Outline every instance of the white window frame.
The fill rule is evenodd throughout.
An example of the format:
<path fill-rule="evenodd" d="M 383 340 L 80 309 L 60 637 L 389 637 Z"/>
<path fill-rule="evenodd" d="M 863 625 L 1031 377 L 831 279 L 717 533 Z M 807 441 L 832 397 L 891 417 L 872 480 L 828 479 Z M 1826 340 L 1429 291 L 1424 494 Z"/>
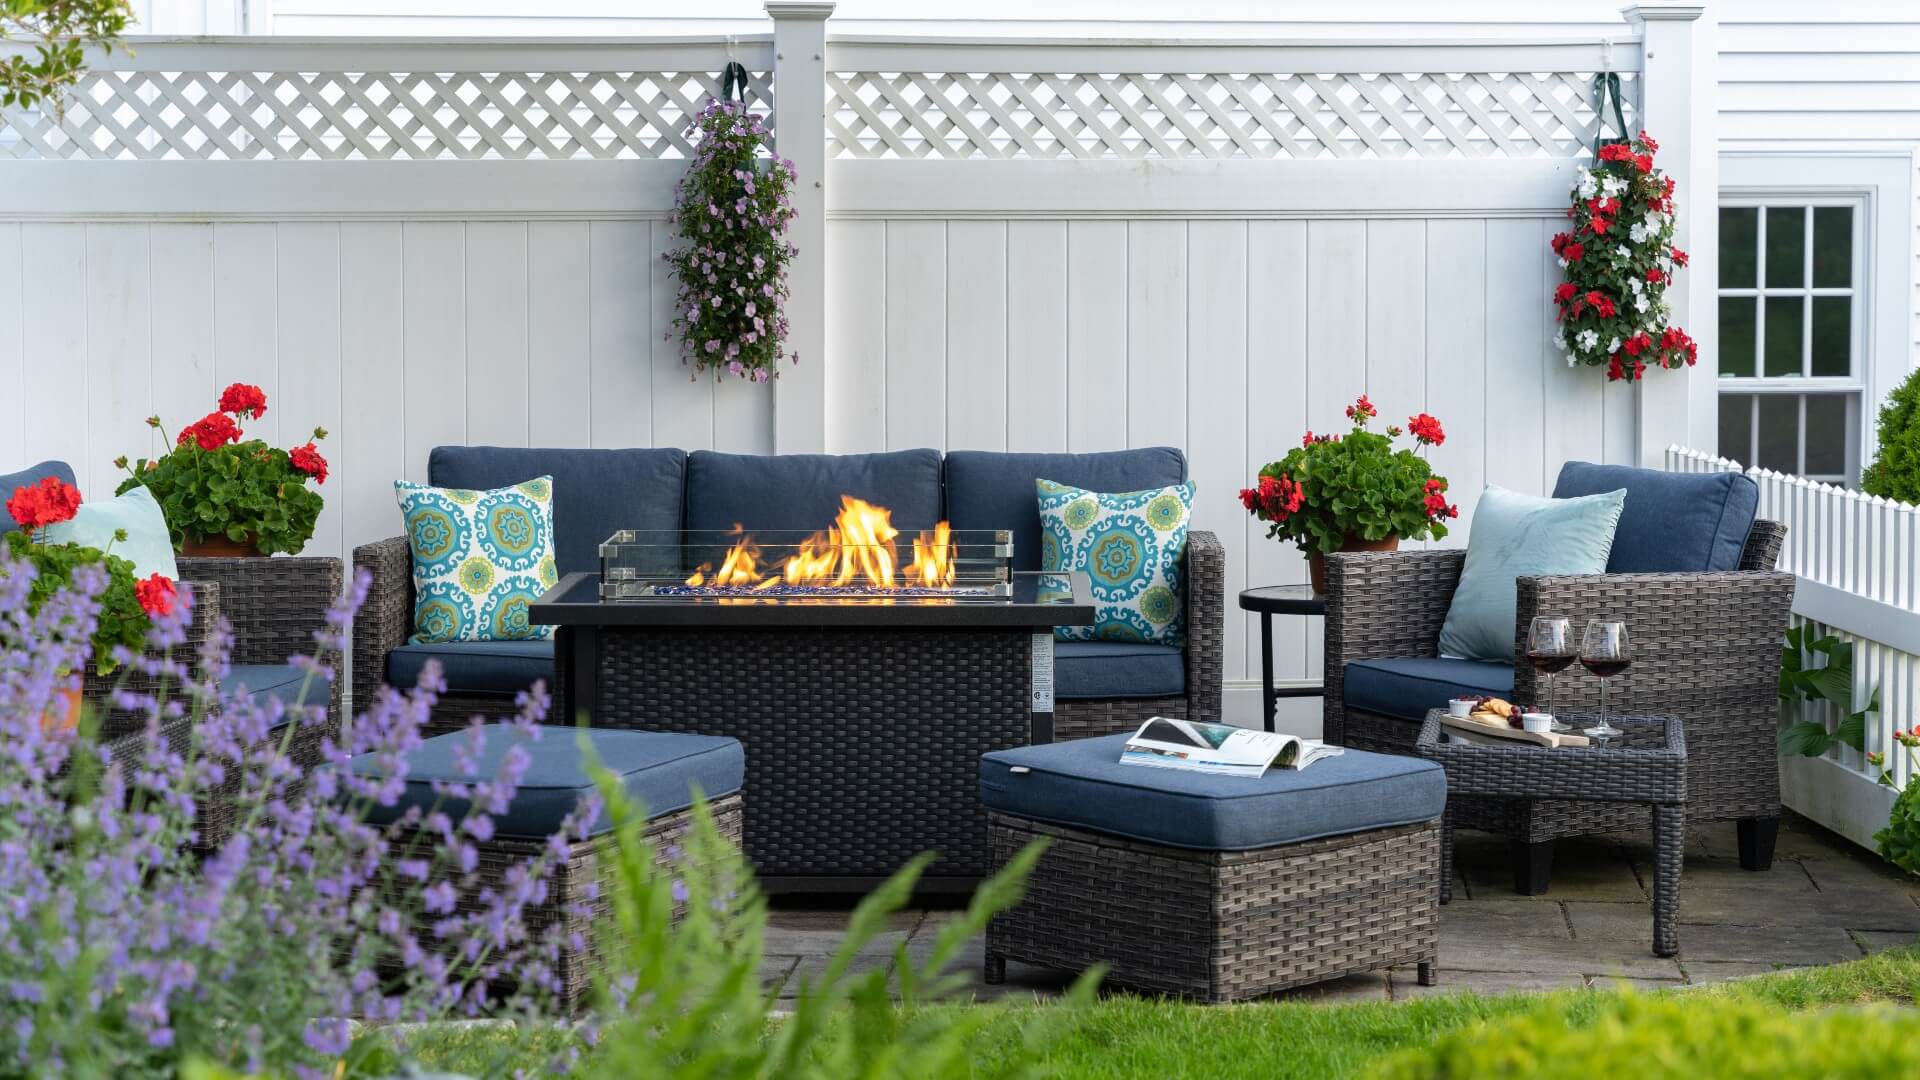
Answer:
<path fill-rule="evenodd" d="M 1850 397 L 1845 438 L 1844 474 L 1809 474 L 1807 478 L 1844 484 L 1856 483 L 1863 463 L 1862 414 L 1869 409 L 1870 336 L 1867 330 L 1873 289 L 1872 264 L 1868 257 L 1873 194 L 1869 191 L 1825 188 L 1723 189 L 1717 209 L 1752 208 L 1756 210 L 1754 286 L 1716 287 L 1718 298 L 1754 298 L 1753 362 L 1756 372 L 1764 372 L 1766 360 L 1765 315 L 1768 298 L 1798 298 L 1802 303 L 1800 357 L 1801 374 L 1782 376 L 1731 376 L 1717 373 L 1717 394 L 1723 401 L 1727 394 L 1753 394 L 1749 427 L 1755 441 L 1745 448 L 1722 447 L 1720 452 L 1752 466 L 1758 442 L 1761 395 L 1839 393 Z M 1838 207 L 1852 209 L 1850 286 L 1841 287 L 1813 285 L 1813 208 Z M 1851 300 L 1848 376 L 1813 376 L 1812 367 L 1813 300 L 1817 297 L 1846 297 Z M 1767 222 L 1769 209 L 1801 210 L 1804 228 L 1802 282 L 1799 286 L 1767 286 Z M 1806 462 L 1806 403 L 1801 397 L 1797 427 L 1796 472 Z"/>

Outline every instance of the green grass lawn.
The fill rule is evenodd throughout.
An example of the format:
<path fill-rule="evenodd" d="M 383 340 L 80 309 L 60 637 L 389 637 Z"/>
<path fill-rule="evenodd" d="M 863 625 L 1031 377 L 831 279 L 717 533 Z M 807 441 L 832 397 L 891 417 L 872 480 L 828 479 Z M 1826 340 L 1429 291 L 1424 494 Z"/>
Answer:
<path fill-rule="evenodd" d="M 1236 1078 L 1341 1077 L 1360 1074 L 1393 1052 L 1420 1045 L 1483 1020 L 1517 1014 L 1550 1002 L 1576 1022 L 1602 1005 L 1605 995 L 1589 991 L 1564 991 L 1551 994 L 1443 994 L 1412 1001 L 1322 1005 L 1305 1002 L 1272 1002 L 1212 1007 L 1112 994 L 1091 1007 L 1056 1044 L 1049 1058 L 1057 1077 L 1107 1079 L 1115 1076 Z M 1799 1010 L 1872 1003 L 1920 1006 L 1920 944 L 1846 964 L 1774 974 L 1741 981 L 1658 992 L 1690 999 L 1740 998 Z M 465 1028 L 414 1043 L 426 1067 L 485 1075 L 501 1065 L 506 1034 L 499 1029 Z M 1018 1044 L 1028 1024 L 1051 1007 L 1042 1003 L 994 1006 L 951 1005 L 942 1008 L 994 1008 L 998 1015 L 976 1043 L 976 1063 L 989 1066 Z"/>

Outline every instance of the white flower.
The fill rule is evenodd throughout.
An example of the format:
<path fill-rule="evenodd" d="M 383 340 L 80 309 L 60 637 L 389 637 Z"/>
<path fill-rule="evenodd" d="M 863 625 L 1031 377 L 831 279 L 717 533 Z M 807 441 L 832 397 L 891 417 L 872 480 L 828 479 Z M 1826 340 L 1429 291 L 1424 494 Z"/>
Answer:
<path fill-rule="evenodd" d="M 1617 352 L 1621 346 L 1621 338 L 1615 337 L 1610 340 L 1606 351 L 1610 354 Z"/>
<path fill-rule="evenodd" d="M 1636 294 L 1640 293 L 1644 287 L 1640 279 L 1636 277 L 1634 278 L 1628 278 L 1628 286 L 1630 291 Z"/>
<path fill-rule="evenodd" d="M 1648 299 L 1644 294 L 1640 294 L 1636 291 L 1634 299 L 1634 305 L 1636 309 L 1641 312 L 1647 311 L 1649 307 L 1649 303 Z"/>
<path fill-rule="evenodd" d="M 1577 173 L 1576 189 L 1580 198 L 1589 199 L 1593 197 L 1598 190 L 1598 185 L 1591 170 L 1582 166 Z"/>
<path fill-rule="evenodd" d="M 1598 341 L 1598 336 L 1596 331 L 1592 329 L 1586 329 L 1579 332 L 1575 337 L 1580 351 L 1590 351 L 1596 348 Z"/>
<path fill-rule="evenodd" d="M 1557 261 L 1560 268 L 1564 270 L 1569 266 L 1568 260 L 1564 258 L 1558 258 Z"/>
<path fill-rule="evenodd" d="M 1602 178 L 1601 187 L 1605 194 L 1610 197 L 1617 194 L 1625 188 L 1625 184 L 1615 177 L 1609 175 Z"/>
<path fill-rule="evenodd" d="M 1563 327 L 1555 330 L 1553 341 L 1554 346 L 1559 350 L 1564 352 L 1569 350 Z"/>
<path fill-rule="evenodd" d="M 1664 223 L 1664 215 L 1656 210 L 1648 213 L 1644 220 L 1645 227 L 1649 233 L 1658 232 Z"/>
<path fill-rule="evenodd" d="M 1644 224 L 1636 223 L 1630 228 L 1629 233 L 1630 239 L 1636 244 L 1644 243 L 1648 237 L 1649 230 Z"/>
<path fill-rule="evenodd" d="M 1625 245 L 1617 245 L 1615 251 L 1615 253 L 1622 258 L 1631 258 L 1632 254 L 1631 250 Z"/>

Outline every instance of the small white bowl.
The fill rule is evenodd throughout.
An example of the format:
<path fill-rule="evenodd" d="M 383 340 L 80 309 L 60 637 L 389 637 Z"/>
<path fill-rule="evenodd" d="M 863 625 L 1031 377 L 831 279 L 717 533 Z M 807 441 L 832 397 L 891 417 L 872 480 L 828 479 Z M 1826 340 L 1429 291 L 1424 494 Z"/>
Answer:
<path fill-rule="evenodd" d="M 1522 715 L 1522 722 L 1523 730 L 1533 733 L 1549 733 L 1552 729 L 1553 715 L 1546 713 L 1529 712 Z"/>
<path fill-rule="evenodd" d="M 1448 700 L 1448 710 L 1450 715 L 1457 718 L 1464 718 L 1470 715 L 1477 702 L 1473 699 L 1458 698 Z"/>

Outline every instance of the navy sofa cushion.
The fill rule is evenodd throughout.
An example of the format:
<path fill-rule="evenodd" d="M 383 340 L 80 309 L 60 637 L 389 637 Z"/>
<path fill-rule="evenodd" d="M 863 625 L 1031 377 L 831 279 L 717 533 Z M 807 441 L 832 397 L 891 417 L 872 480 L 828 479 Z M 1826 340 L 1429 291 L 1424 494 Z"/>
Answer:
<path fill-rule="evenodd" d="M 619 529 L 676 530 L 682 527 L 686 454 L 678 449 L 597 449 L 440 446 L 430 452 L 427 483 L 439 487 L 487 490 L 516 484 L 542 476 L 552 476 L 556 569 L 561 573 L 599 571 L 598 546 Z"/>
<path fill-rule="evenodd" d="M 798 530 L 809 532 L 824 530 L 841 511 L 841 495 L 850 495 L 891 510 L 891 524 L 907 535 L 930 529 L 941 519 L 940 485 L 942 465 L 939 452 L 928 448 L 883 453 L 850 455 L 803 454 L 745 455 L 696 450 L 689 458 L 687 472 L 687 528 L 694 530 L 728 530 L 739 524 L 749 531 Z"/>
<path fill-rule="evenodd" d="M 328 683 L 316 675 L 309 684 L 307 673 L 290 665 L 233 665 L 219 684 L 223 694 L 231 694 L 244 686 L 255 700 L 265 696 L 276 698 L 288 705 L 308 704 L 325 706 L 329 701 Z"/>
<path fill-rule="evenodd" d="M 17 488 L 39 484 L 44 477 L 53 476 L 68 484 L 77 486 L 77 480 L 71 467 L 65 462 L 48 459 L 19 472 L 0 475 L 0 505 L 9 499 Z M 15 531 L 17 526 L 10 515 L 0 512 L 0 535 Z"/>
<path fill-rule="evenodd" d="M 1444 708 L 1451 697 L 1511 696 L 1514 674 L 1512 664 L 1442 657 L 1416 657 L 1355 661 L 1345 665 L 1343 701 L 1349 708 L 1415 722 L 1423 721 L 1429 709 Z"/>
<path fill-rule="evenodd" d="M 1351 750 L 1302 770 L 1272 769 L 1256 780 L 1120 764 L 1121 750 L 1129 734 L 994 751 L 983 755 L 979 768 L 980 798 L 988 808 L 1012 815 L 1177 847 L 1213 851 L 1255 849 L 1439 818 L 1447 796 L 1444 771 L 1424 759 Z"/>
<path fill-rule="evenodd" d="M 1758 487 L 1750 477 L 1740 473 L 1685 474 L 1615 465 L 1568 462 L 1562 467 L 1552 497 L 1568 498 L 1626 489 L 1627 495 L 1607 564 L 1609 573 L 1737 571 L 1757 511 Z"/>
<path fill-rule="evenodd" d="M 1055 697 L 1067 700 L 1172 697 L 1185 695 L 1185 655 L 1180 647 L 1140 643 L 1100 641 L 1055 642 Z"/>
<path fill-rule="evenodd" d="M 483 726 L 484 739 L 473 776 L 463 772 L 458 751 L 472 737 L 466 730 L 430 738 L 408 754 L 405 790 L 395 806 L 371 809 L 367 820 L 374 824 L 388 824 L 416 805 L 425 813 L 437 808 L 458 822 L 468 809 L 468 801 L 441 797 L 432 790 L 433 780 L 469 783 L 496 776 L 509 747 L 522 746 L 531 759 L 506 813 L 493 818 L 497 834 L 538 839 L 552 835 L 595 785 L 582 760 L 578 739 L 584 735 L 592 744 L 599 763 L 619 777 L 625 789 L 651 819 L 691 807 L 695 788 L 711 801 L 739 791 L 744 773 L 744 753 L 739 741 L 726 737 L 558 726 L 540 727 L 538 739 L 521 734 L 512 724 Z M 346 767 L 363 776 L 385 776 L 377 754 L 366 754 L 348 761 Z M 603 812 L 590 830 L 595 835 L 612 830 L 613 822 Z"/>
<path fill-rule="evenodd" d="M 1015 542 L 1014 569 L 1033 571 L 1041 569 L 1041 527 L 1035 481 L 1045 479 L 1095 492 L 1118 493 L 1164 487 L 1186 482 L 1187 464 L 1183 452 L 1169 446 L 1080 454 L 1008 453 L 988 451 L 954 451 L 947 454 L 945 469 L 945 515 L 955 530 L 1012 529 Z"/>
<path fill-rule="evenodd" d="M 464 696 L 489 695 L 508 697 L 531 687 L 536 680 L 545 680 L 551 690 L 554 680 L 554 643 L 551 639 L 405 644 L 387 653 L 386 684 L 405 691 L 415 686 L 428 659 L 439 660 L 448 692 Z"/>

